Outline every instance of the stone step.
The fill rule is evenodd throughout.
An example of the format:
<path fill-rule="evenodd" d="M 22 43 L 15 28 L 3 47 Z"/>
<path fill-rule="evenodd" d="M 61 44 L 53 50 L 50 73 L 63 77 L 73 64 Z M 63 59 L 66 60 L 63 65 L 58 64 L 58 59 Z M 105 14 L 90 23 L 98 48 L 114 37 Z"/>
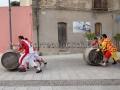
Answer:
<path fill-rule="evenodd" d="M 60 52 L 65 52 L 69 51 L 65 49 L 61 49 L 61 50 L 58 51 Z"/>
<path fill-rule="evenodd" d="M 60 49 L 59 51 L 59 55 L 66 55 L 71 53 L 66 49 Z"/>

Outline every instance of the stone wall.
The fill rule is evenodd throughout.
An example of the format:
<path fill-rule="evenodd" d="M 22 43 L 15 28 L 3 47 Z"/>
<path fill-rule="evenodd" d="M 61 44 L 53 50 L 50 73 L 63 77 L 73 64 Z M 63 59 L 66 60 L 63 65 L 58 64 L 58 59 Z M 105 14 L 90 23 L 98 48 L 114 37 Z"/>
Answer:
<path fill-rule="evenodd" d="M 40 37 L 39 35 L 40 40 L 40 44 L 51 43 L 57 43 L 58 41 L 58 24 L 59 22 L 63 22 L 67 23 L 67 42 L 74 43 L 72 42 L 79 43 L 85 43 L 86 45 L 86 40 L 83 36 L 82 33 L 73 33 L 73 22 L 75 21 L 82 22 L 90 22 L 91 24 L 91 32 L 95 33 L 95 23 L 99 23 L 98 22 L 102 24 L 102 33 L 106 33 L 110 39 L 111 37 L 112 39 L 112 32 L 114 36 L 118 31 L 119 26 L 117 21 L 116 20 L 116 16 L 117 16 L 114 12 L 114 16 L 112 20 L 112 13 L 101 13 L 95 14 L 92 12 L 76 11 L 57 10 L 45 10 L 46 14 L 44 15 L 40 13 L 39 22 L 39 27 L 40 25 L 39 31 Z M 40 52 L 44 53 L 43 54 L 43 55 L 50 54 L 59 54 L 59 52 L 60 48 L 47 48 L 45 45 L 45 49 L 41 44 Z M 72 47 L 74 48 L 65 48 L 71 53 L 79 53 L 84 51 L 82 50 L 86 49 L 84 47 L 80 48 L 76 48 Z M 34 31 L 34 35 L 36 38 L 36 31 Z M 115 31 L 113 32 L 112 30 L 113 30 Z M 36 40 L 37 39 L 33 40 L 36 41 Z"/>
<path fill-rule="evenodd" d="M 118 31 L 119 27 L 119 24 L 117 20 L 116 22 L 116 18 L 120 16 L 120 11 L 119 13 L 120 5 L 120 0 L 108 0 L 108 11 L 101 12 L 101 11 L 94 12 L 92 9 L 92 4 L 93 6 L 92 0 L 41 0 L 41 2 L 39 2 L 39 36 L 41 47 L 39 52 L 41 52 L 44 54 L 42 55 L 51 54 L 59 54 L 59 52 L 60 48 L 44 48 L 43 45 L 49 43 L 57 43 L 58 41 L 58 24 L 59 22 L 63 22 L 67 23 L 67 42 L 84 43 L 86 44 L 86 40 L 81 33 L 73 33 L 73 22 L 76 21 L 90 22 L 91 24 L 91 32 L 95 33 L 95 23 L 99 23 L 98 22 L 102 24 L 102 33 L 106 33 L 108 36 L 108 37 L 112 38 L 112 31 L 114 36 Z M 36 5 L 35 0 L 33 0 L 33 15 L 34 37 L 34 42 L 37 43 L 37 39 L 36 24 L 36 15 L 35 11 Z M 71 53 L 77 53 L 84 52 L 82 51 L 86 48 L 67 48 L 65 49 Z M 42 13 L 43 12 L 45 13 Z"/>
<path fill-rule="evenodd" d="M 58 9 L 58 8 L 61 9 L 75 9 L 73 10 L 80 9 L 90 9 L 88 10 L 92 9 L 93 4 L 93 0 L 41 0 L 41 2 L 39 2 L 40 6 L 40 8 L 45 8 Z M 108 6 L 109 10 L 119 10 L 120 8 L 120 0 L 107 0 L 108 2 Z"/>

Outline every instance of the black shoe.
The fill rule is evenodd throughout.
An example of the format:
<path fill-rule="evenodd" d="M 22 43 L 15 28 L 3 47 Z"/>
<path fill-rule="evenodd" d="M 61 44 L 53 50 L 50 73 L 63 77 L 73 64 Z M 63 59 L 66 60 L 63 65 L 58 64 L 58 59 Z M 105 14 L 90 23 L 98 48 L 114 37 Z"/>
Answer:
<path fill-rule="evenodd" d="M 117 62 L 113 62 L 112 64 L 117 64 Z"/>
<path fill-rule="evenodd" d="M 39 63 L 41 67 L 41 62 L 39 62 Z"/>
<path fill-rule="evenodd" d="M 39 73 L 43 71 L 42 70 L 39 70 L 35 73 Z"/>
<path fill-rule="evenodd" d="M 19 72 L 26 72 L 26 70 L 19 69 Z"/>
<path fill-rule="evenodd" d="M 28 66 L 27 69 L 30 69 Z"/>
<path fill-rule="evenodd" d="M 108 61 L 105 63 L 110 63 Z"/>
<path fill-rule="evenodd" d="M 47 61 L 46 63 L 43 64 L 46 65 L 47 65 Z"/>

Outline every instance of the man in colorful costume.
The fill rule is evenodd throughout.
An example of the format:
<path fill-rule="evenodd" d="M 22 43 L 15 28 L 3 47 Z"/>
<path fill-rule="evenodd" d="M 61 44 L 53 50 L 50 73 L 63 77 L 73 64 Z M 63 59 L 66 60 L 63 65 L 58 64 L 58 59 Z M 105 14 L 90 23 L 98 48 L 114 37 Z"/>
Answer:
<path fill-rule="evenodd" d="M 101 65 L 106 66 L 106 64 L 109 59 L 109 58 L 113 58 L 114 61 L 115 59 L 114 64 L 115 62 L 116 61 L 120 63 L 120 60 L 118 59 L 117 52 L 117 48 L 113 45 L 112 41 L 108 38 L 107 39 L 107 35 L 105 34 L 102 35 L 103 40 L 102 45 L 100 47 L 103 52 L 105 59 L 103 64 Z"/>

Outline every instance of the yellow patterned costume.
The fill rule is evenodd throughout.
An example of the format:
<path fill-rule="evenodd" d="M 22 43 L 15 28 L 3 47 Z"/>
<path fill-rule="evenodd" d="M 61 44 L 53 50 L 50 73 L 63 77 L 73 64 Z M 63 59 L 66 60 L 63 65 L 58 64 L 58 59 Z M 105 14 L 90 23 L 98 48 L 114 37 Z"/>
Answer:
<path fill-rule="evenodd" d="M 102 43 L 101 47 L 100 47 L 104 54 L 104 52 L 110 52 L 111 56 L 110 58 L 113 58 L 116 62 L 118 60 L 117 51 L 117 49 L 115 45 L 113 45 L 112 41 L 109 39 L 108 38 L 104 39 L 104 41 Z"/>

